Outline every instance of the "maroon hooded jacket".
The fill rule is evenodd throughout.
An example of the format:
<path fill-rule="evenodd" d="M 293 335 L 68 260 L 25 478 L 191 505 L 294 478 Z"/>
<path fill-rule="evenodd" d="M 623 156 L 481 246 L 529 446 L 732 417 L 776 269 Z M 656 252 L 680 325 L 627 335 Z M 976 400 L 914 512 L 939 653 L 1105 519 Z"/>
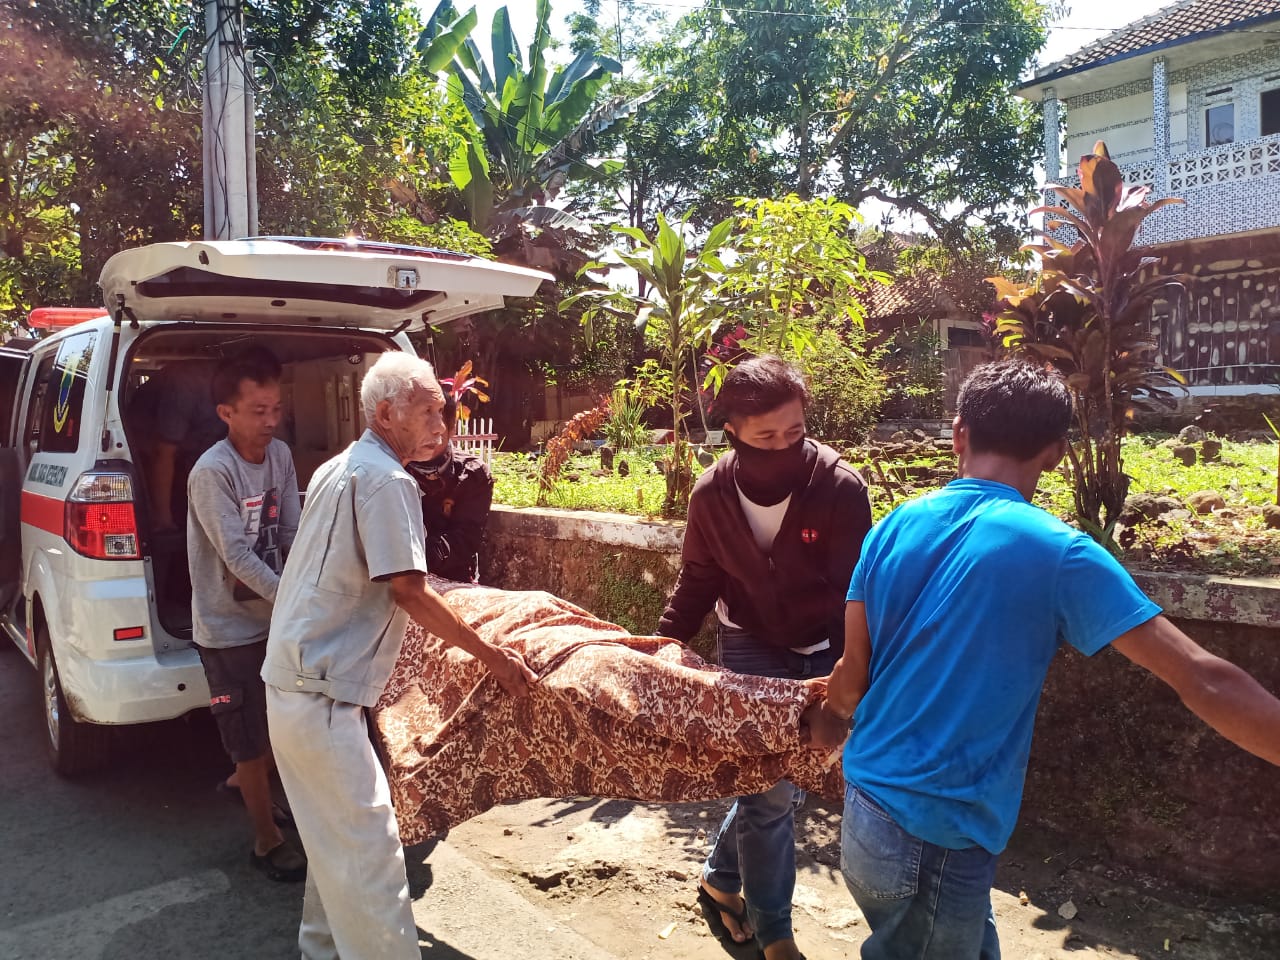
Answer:
<path fill-rule="evenodd" d="M 730 450 L 698 479 L 691 496 L 682 555 L 682 569 L 657 631 L 660 635 L 689 642 L 719 597 L 725 600 L 728 618 L 761 642 L 783 648 L 805 647 L 829 638 L 833 649 L 842 652 L 845 597 L 863 539 L 872 525 L 867 486 L 859 474 L 827 446 L 807 438 L 806 465 L 812 470 L 806 483 L 794 491 L 772 548 L 767 554 L 759 548 L 741 506 L 734 477 L 737 455 Z"/>

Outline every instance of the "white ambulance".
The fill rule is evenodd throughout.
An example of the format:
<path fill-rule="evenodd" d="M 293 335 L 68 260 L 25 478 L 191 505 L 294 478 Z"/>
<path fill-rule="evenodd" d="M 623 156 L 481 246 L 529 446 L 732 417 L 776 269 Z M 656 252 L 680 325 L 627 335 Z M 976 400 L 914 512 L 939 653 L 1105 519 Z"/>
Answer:
<path fill-rule="evenodd" d="M 0 628 L 38 670 L 51 763 L 65 776 L 90 771 L 108 760 L 110 726 L 174 718 L 208 704 L 207 684 L 191 638 L 190 593 L 185 546 L 185 476 L 208 440 L 212 410 L 207 377 L 218 360 L 254 344 L 267 347 L 282 361 L 284 413 L 278 434 L 292 449 L 301 490 L 317 466 L 360 436 L 363 426 L 358 398 L 362 374 L 381 351 L 412 349 L 406 333 L 504 305 L 504 297 L 530 296 L 549 275 L 451 252 L 356 241 L 261 237 L 242 241 L 162 243 L 118 253 L 106 263 L 100 279 L 106 310 L 37 309 L 31 323 L 47 335 L 0 349 Z"/>

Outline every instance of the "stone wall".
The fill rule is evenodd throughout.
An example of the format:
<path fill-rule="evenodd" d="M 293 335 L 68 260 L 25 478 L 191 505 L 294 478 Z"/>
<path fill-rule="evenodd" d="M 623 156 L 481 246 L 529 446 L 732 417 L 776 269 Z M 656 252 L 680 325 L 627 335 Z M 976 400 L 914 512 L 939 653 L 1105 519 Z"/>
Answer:
<path fill-rule="evenodd" d="M 1133 419 L 1138 430 L 1160 430 L 1176 433 L 1187 424 L 1196 423 L 1211 433 L 1242 438 L 1267 438 L 1271 437 L 1264 415 L 1280 427 L 1280 386 L 1258 388 L 1260 392 L 1241 395 L 1178 395 L 1177 407 L 1172 411 L 1141 412 Z"/>
<path fill-rule="evenodd" d="M 1168 687 L 1115 651 L 1107 650 L 1089 659 L 1069 649 L 1051 667 L 1039 714 L 1024 800 L 1023 823 L 1094 841 L 1117 857 L 1184 883 L 1222 893 L 1274 893 L 1280 881 L 1280 770 L 1240 750 L 1192 716 Z M 1245 668 L 1272 692 L 1280 689 L 1280 583 L 1140 572 L 1134 577 L 1186 633 L 1207 649 Z"/>
<path fill-rule="evenodd" d="M 1144 867 L 1174 881 L 1227 894 L 1273 894 L 1280 885 L 1280 770 L 1248 755 L 1211 731 L 1181 706 L 1169 688 L 1113 650 L 1089 659 L 1068 650 L 1054 662 L 1045 688 L 1032 753 L 1022 819 L 1023 829 L 1049 830 L 1104 847 L 1118 858 Z M 677 574 L 683 525 L 602 514 L 495 507 L 482 562 L 486 582 L 509 589 L 545 589 L 639 633 L 652 632 Z M 1280 689 L 1280 580 L 1242 580 L 1134 571 L 1139 584 L 1185 630 L 1208 649 L 1243 666 L 1272 691 Z M 707 631 L 694 644 L 704 655 L 711 650 Z"/>
<path fill-rule="evenodd" d="M 481 561 L 484 582 L 508 589 L 546 590 L 641 635 L 653 633 L 677 577 L 683 522 L 647 521 L 622 515 L 550 509 L 517 509 L 496 505 L 493 509 Z M 709 644 L 701 652 L 709 652 Z"/>

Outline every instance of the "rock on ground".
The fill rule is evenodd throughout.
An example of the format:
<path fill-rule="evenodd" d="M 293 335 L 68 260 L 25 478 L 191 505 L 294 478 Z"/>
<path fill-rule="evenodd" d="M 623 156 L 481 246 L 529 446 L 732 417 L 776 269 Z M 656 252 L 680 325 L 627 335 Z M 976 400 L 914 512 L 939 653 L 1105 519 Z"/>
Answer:
<path fill-rule="evenodd" d="M 1190 494 L 1187 499 L 1187 505 L 1195 514 L 1205 515 L 1215 510 L 1226 507 L 1225 500 L 1219 492 L 1210 490 L 1202 490 Z"/>

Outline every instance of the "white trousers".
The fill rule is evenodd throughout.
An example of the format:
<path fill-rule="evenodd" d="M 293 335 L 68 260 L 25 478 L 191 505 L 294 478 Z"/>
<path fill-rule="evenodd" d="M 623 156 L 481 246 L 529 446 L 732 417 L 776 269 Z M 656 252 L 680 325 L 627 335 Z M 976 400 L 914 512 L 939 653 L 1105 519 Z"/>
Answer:
<path fill-rule="evenodd" d="M 369 739 L 364 707 L 334 701 L 321 694 L 282 691 L 267 684 L 267 707 L 271 742 L 279 773 L 309 862 L 299 940 L 302 960 L 420 960 L 417 931 L 412 912 L 402 848 L 385 775 Z"/>

